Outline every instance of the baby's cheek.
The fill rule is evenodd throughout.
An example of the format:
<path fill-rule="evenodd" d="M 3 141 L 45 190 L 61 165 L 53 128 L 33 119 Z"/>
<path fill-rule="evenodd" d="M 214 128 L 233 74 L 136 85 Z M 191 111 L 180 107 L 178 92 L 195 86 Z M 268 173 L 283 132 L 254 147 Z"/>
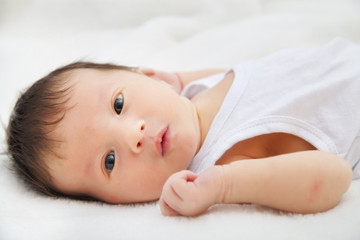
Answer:
<path fill-rule="evenodd" d="M 118 201 L 118 198 L 116 196 L 112 195 L 110 197 L 111 201 Z"/>
<path fill-rule="evenodd" d="M 120 203 L 120 201 L 118 197 L 114 195 L 109 195 L 109 196 L 106 201 L 107 202 L 114 204 L 116 204 Z"/>

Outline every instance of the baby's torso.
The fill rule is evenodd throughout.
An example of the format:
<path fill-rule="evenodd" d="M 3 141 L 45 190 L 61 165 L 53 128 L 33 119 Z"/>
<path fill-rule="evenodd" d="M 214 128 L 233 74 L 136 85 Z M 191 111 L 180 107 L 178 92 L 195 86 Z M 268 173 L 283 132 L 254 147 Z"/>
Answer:
<path fill-rule="evenodd" d="M 333 42 L 322 48 L 314 50 L 286 50 L 255 61 L 251 61 L 239 64 L 226 74 L 214 76 L 192 83 L 184 89 L 182 94 L 201 102 L 206 105 L 206 99 L 210 99 L 208 104 L 216 106 L 204 111 L 209 113 L 208 126 L 202 146 L 189 167 L 193 171 L 199 173 L 211 165 L 228 163 L 232 161 L 247 158 L 259 158 L 299 151 L 318 149 L 336 154 L 346 159 L 354 169 L 359 161 L 360 157 L 360 114 L 358 110 L 360 82 L 360 50 L 347 42 L 341 40 Z"/>
<path fill-rule="evenodd" d="M 227 164 L 237 160 L 248 159 L 253 159 L 264 158 L 277 155 L 300 151 L 315 150 L 316 148 L 308 142 L 301 138 L 291 134 L 277 132 L 277 133 L 262 134 L 251 138 L 239 141 L 229 148 L 224 153 L 216 162 L 217 165 Z M 229 71 L 215 86 L 204 91 L 193 97 L 192 100 L 198 108 L 198 111 L 202 119 L 206 119 L 206 121 L 202 123 L 204 130 L 202 133 L 202 142 L 204 141 L 214 119 L 219 110 L 226 95 L 234 80 L 234 75 L 233 71 Z"/>
<path fill-rule="evenodd" d="M 308 142 L 303 139 L 291 134 L 283 133 L 271 133 L 257 136 L 252 138 L 240 141 L 235 144 L 224 153 L 216 162 L 217 165 L 221 165 L 230 163 L 234 161 L 245 159 L 252 159 L 265 158 L 278 155 L 295 152 L 311 150 L 316 150 L 316 148 Z"/>

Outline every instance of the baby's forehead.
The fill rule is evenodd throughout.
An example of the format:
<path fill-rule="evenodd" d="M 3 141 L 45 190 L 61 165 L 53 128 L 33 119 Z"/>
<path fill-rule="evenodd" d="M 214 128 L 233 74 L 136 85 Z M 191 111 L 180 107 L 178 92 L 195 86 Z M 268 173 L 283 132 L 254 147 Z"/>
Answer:
<path fill-rule="evenodd" d="M 71 116 L 74 121 L 81 118 L 86 114 L 90 115 L 91 112 L 98 112 L 108 105 L 111 101 L 112 95 L 124 84 L 120 84 L 127 74 L 134 74 L 130 72 L 122 70 L 107 70 L 99 69 L 83 68 L 81 69 L 74 69 L 67 76 L 67 85 L 69 86 L 70 90 L 69 98 L 66 104 L 66 113 L 63 120 L 67 120 Z"/>
<path fill-rule="evenodd" d="M 62 76 L 64 80 L 61 89 L 68 89 L 68 93 L 66 95 L 67 100 L 64 103 L 64 112 L 60 113 L 59 112 L 61 120 L 57 123 L 55 128 L 51 132 L 51 137 L 56 140 L 52 148 L 56 156 L 60 156 L 61 159 L 68 157 L 67 150 L 75 133 L 81 133 L 81 131 L 75 131 L 82 129 L 84 126 L 83 122 L 89 122 L 93 112 L 103 112 L 106 105 L 106 98 L 113 90 L 111 83 L 112 75 L 115 74 L 128 71 L 113 69 L 115 70 L 101 69 L 83 68 L 81 69 L 74 69 L 66 73 Z M 67 129 L 69 131 L 63 131 Z M 79 134 L 80 137 L 83 134 Z"/>

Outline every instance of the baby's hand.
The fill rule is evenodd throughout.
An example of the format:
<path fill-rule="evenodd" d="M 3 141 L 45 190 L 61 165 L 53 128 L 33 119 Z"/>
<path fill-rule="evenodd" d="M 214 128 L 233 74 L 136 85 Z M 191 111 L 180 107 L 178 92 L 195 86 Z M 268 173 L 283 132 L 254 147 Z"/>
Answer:
<path fill-rule="evenodd" d="M 159 71 L 152 69 L 143 68 L 139 68 L 139 71 L 149 77 L 157 80 L 161 80 L 167 83 L 172 86 L 177 93 L 179 93 L 182 91 L 183 87 L 183 83 L 178 74 L 169 72 Z"/>
<path fill-rule="evenodd" d="M 193 216 L 197 215 L 207 210 L 211 206 L 217 203 L 221 202 L 222 194 L 224 188 L 223 185 L 222 168 L 219 166 L 215 166 L 206 170 L 198 176 L 193 172 L 186 170 L 173 174 L 167 181 L 164 186 L 160 200 L 160 207 L 163 215 L 174 216 L 176 215 Z"/>

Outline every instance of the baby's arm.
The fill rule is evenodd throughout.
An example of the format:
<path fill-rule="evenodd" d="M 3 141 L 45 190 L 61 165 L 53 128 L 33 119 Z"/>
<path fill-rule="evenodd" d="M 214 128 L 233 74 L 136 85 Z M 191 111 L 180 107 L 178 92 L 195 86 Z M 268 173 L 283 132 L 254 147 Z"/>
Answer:
<path fill-rule="evenodd" d="M 160 201 L 161 209 L 164 215 L 182 215 L 191 216 L 199 214 L 215 203 L 253 203 L 291 212 L 304 213 L 313 213 L 327 210 L 335 206 L 350 185 L 352 173 L 350 167 L 343 159 L 332 154 L 319 151 L 305 151 L 261 159 L 249 160 L 240 160 L 227 165 L 211 167 L 198 176 L 188 171 L 178 173 L 169 178 L 164 187 Z"/>
<path fill-rule="evenodd" d="M 196 80 L 213 75 L 227 71 L 224 69 L 207 69 L 194 71 L 184 72 L 168 72 L 160 71 L 152 69 L 139 69 L 139 71 L 146 75 L 150 77 L 158 80 L 162 80 L 173 86 L 175 90 L 179 93 L 180 93 L 183 88 L 189 83 Z"/>

